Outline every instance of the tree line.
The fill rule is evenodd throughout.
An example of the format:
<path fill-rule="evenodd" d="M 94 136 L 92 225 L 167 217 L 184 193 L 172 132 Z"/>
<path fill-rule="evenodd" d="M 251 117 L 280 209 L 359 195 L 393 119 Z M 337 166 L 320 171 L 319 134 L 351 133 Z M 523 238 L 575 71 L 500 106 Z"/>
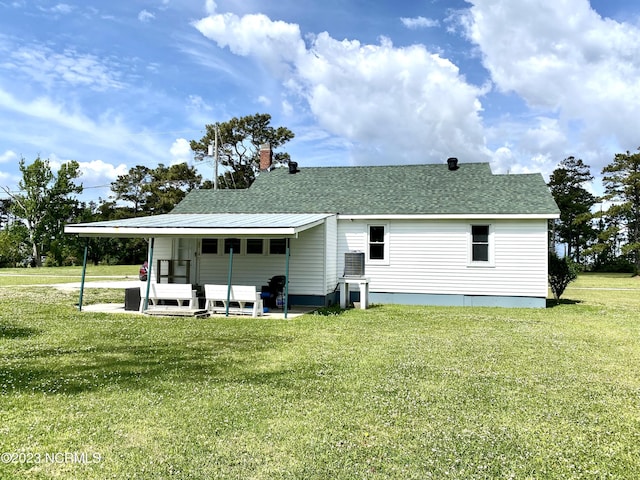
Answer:
<path fill-rule="evenodd" d="M 109 198 L 83 203 L 77 197 L 83 192 L 78 161 L 66 162 L 54 173 L 49 161 L 38 157 L 29 165 L 23 158 L 18 166 L 22 175 L 16 192 L 2 186 L 7 198 L 0 199 L 0 266 L 31 265 L 72 265 L 81 262 L 86 240 L 62 233 L 66 223 L 103 221 L 167 213 L 193 189 L 214 187 L 211 180 L 204 181 L 195 168 L 184 163 L 168 166 L 161 164 L 154 168 L 138 164 L 111 183 Z M 615 155 L 613 161 L 602 169 L 604 194 L 598 198 L 585 188 L 593 179 L 589 165 L 572 156 L 564 159 L 550 177 L 549 188 L 560 210 L 560 218 L 551 224 L 552 251 L 564 249 L 566 258 L 586 269 L 597 271 L 628 271 L 637 273 L 640 269 L 640 153 L 626 152 Z M 260 144 L 269 143 L 274 150 L 279 148 L 295 137 L 288 128 L 270 126 L 271 117 L 267 114 L 255 114 L 207 126 L 204 137 L 189 142 L 196 158 L 206 158 L 210 145 L 217 144 L 219 161 L 223 171 L 216 180 L 220 188 L 246 188 L 251 185 L 259 168 Z M 148 251 L 145 239 L 94 238 L 89 240 L 88 257 L 90 261 L 131 264 L 143 261 Z M 290 159 L 286 152 L 277 152 L 273 158 L 275 164 L 286 164 Z"/>
<path fill-rule="evenodd" d="M 80 167 L 77 161 L 66 162 L 55 172 L 48 160 L 38 157 L 29 165 L 24 158 L 20 160 L 19 169 L 22 177 L 16 191 L 1 186 L 7 198 L 0 199 L 0 267 L 15 266 L 54 266 L 75 265 L 82 262 L 86 239 L 64 234 L 64 224 L 104 221 L 168 213 L 193 189 L 212 188 L 212 180 L 204 181 L 194 166 L 184 163 L 168 166 L 161 163 L 154 168 L 143 165 L 137 165 L 111 183 L 109 198 L 86 202 L 79 201 L 78 195 L 83 194 L 83 186 L 80 182 Z M 196 158 L 204 158 L 211 144 L 218 143 L 219 160 L 222 170 L 217 182 L 220 188 L 247 188 L 254 180 L 259 168 L 259 150 L 261 144 L 269 143 L 274 150 L 294 138 L 294 133 L 284 127 L 272 127 L 270 114 L 257 114 L 206 126 L 206 133 L 200 140 L 191 140 L 191 146 Z M 131 264 L 143 262 L 147 254 L 146 239 L 91 238 L 88 243 L 88 261 Z M 282 151 L 274 154 L 274 164 L 289 162 L 289 155 Z"/>
<path fill-rule="evenodd" d="M 551 224 L 552 244 L 563 252 L 568 259 L 581 267 L 592 271 L 629 272 L 637 274 L 640 270 L 640 153 L 627 152 L 615 154 L 613 161 L 602 169 L 604 194 L 598 197 L 589 192 L 586 187 L 594 178 L 588 165 L 573 156 L 564 159 L 550 177 L 548 185 L 560 211 L 560 218 Z"/>

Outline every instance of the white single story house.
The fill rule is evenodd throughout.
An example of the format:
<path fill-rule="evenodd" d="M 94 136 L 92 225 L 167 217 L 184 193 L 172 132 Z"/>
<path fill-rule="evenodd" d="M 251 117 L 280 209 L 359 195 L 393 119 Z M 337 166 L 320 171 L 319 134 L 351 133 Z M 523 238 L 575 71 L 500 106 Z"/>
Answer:
<path fill-rule="evenodd" d="M 559 211 L 541 174 L 493 174 L 488 163 L 459 163 L 453 158 L 446 164 L 300 168 L 272 168 L 270 149 L 261 151 L 261 170 L 252 186 L 245 190 L 193 190 L 168 214 L 119 220 L 67 225 L 64 232 L 82 236 L 147 237 L 152 248 L 150 282 L 205 284 L 235 284 L 263 286 L 274 276 L 286 275 L 289 305 L 325 306 L 340 302 L 340 282 L 360 274 L 368 280 L 369 302 L 380 303 L 529 307 L 546 307 L 547 291 L 548 219 L 559 218 Z M 357 288 L 350 300 L 357 299 Z"/>

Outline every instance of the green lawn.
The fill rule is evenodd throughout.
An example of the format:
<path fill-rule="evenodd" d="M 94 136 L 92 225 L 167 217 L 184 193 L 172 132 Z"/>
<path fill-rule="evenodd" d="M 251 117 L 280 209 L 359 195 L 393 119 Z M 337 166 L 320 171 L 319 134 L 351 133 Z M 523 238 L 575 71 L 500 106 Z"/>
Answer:
<path fill-rule="evenodd" d="M 563 478 L 640 478 L 640 281 L 623 276 L 583 276 L 566 290 L 562 303 L 546 310 L 381 306 L 329 316 L 309 315 L 290 320 L 149 318 L 131 315 L 95 314 L 76 311 L 77 295 L 45 287 L 0 287 L 0 454 L 0 478 L 68 478 L 87 479 L 126 478 L 384 479 Z M 122 292 L 87 290 L 87 303 L 122 298 Z"/>
<path fill-rule="evenodd" d="M 82 269 L 81 265 L 74 267 L 38 268 L 6 268 L 0 269 L 0 286 L 15 285 L 40 285 L 60 283 L 71 283 L 81 281 Z M 102 265 L 98 266 L 88 265 L 86 271 L 86 281 L 99 280 L 106 280 L 110 279 L 114 280 L 137 279 L 140 265 L 118 265 L 108 266 Z"/>

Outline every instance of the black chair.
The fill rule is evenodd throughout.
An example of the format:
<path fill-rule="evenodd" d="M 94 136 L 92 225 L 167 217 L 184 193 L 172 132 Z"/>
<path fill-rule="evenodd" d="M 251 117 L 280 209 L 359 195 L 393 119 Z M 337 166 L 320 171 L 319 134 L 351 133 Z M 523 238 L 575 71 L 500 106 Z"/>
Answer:
<path fill-rule="evenodd" d="M 277 299 L 278 295 L 283 295 L 284 288 L 286 281 L 286 276 L 282 275 L 278 275 L 273 277 L 268 281 L 268 285 L 262 286 L 261 291 L 261 296 L 263 300 L 264 306 L 271 308 L 277 308 Z"/>

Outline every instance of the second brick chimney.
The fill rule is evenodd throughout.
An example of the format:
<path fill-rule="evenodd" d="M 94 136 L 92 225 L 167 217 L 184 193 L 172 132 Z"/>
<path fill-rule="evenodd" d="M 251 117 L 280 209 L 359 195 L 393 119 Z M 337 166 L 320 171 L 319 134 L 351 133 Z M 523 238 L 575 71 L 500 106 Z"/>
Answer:
<path fill-rule="evenodd" d="M 260 161 L 260 171 L 267 171 L 271 169 L 272 165 L 272 160 L 273 154 L 269 142 L 264 144 L 260 145 L 260 151 L 259 155 Z"/>

